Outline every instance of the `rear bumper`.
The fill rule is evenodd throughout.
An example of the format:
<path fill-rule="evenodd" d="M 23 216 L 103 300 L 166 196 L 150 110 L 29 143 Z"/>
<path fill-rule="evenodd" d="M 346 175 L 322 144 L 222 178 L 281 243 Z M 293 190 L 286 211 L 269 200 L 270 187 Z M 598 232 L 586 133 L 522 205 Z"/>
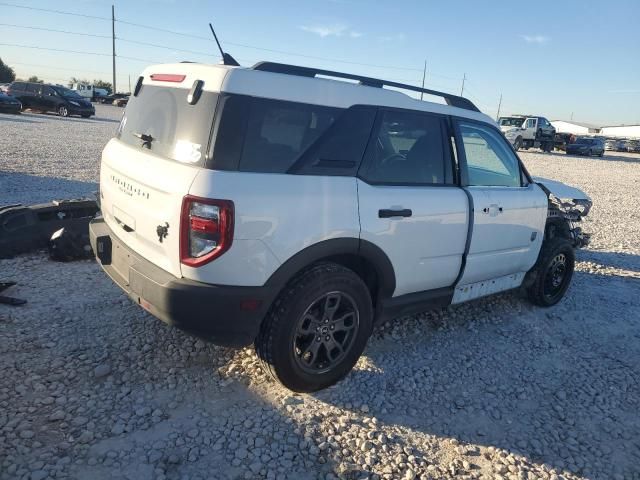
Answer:
<path fill-rule="evenodd" d="M 249 345 L 256 338 L 261 322 L 277 293 L 266 287 L 245 287 L 212 285 L 175 277 L 138 255 L 123 244 L 114 234 L 102 218 L 95 218 L 90 224 L 89 228 L 92 247 L 104 271 L 138 304 L 153 315 L 167 324 L 172 325 L 223 346 L 237 347 Z"/>

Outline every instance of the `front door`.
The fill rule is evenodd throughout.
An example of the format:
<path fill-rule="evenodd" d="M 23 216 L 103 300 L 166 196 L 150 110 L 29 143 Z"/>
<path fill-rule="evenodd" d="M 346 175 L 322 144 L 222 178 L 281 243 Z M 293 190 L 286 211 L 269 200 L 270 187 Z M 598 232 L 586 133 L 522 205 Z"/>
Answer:
<path fill-rule="evenodd" d="M 515 274 L 523 274 L 531 268 L 536 261 L 543 237 L 547 214 L 547 196 L 536 183 L 529 184 L 522 173 L 518 159 L 510 146 L 498 130 L 484 124 L 460 120 L 457 124 L 457 146 L 462 166 L 465 172 L 465 187 L 473 199 L 474 209 L 474 221 L 465 269 L 458 285 L 467 285 Z"/>
<path fill-rule="evenodd" d="M 378 246 L 387 254 L 394 268 L 396 284 L 394 296 L 452 286 L 461 268 L 468 226 L 468 200 L 463 190 L 454 184 L 451 153 L 447 143 L 445 118 L 437 115 L 395 110 L 380 110 L 373 131 L 358 178 L 358 191 L 361 238 Z"/>

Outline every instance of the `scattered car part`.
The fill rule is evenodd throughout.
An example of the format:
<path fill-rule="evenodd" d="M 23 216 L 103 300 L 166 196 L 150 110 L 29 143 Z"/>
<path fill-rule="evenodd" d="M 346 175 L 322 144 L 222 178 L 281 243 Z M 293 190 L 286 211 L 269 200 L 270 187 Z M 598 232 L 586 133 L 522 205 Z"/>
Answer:
<path fill-rule="evenodd" d="M 27 302 L 26 300 L 13 297 L 6 296 L 0 295 L 0 304 L 12 305 L 13 306 L 18 306 L 26 304 Z M 17 284 L 11 280 L 10 282 L 0 282 L 0 292 L 1 292 Z"/>
<path fill-rule="evenodd" d="M 15 255 L 42 248 L 46 248 L 53 233 L 64 227 L 69 231 L 84 233 L 88 232 L 88 224 L 98 211 L 98 206 L 95 200 L 64 200 L 30 206 L 24 206 L 19 204 L 0 207 L 0 258 L 9 258 Z"/>
<path fill-rule="evenodd" d="M 85 231 L 70 230 L 65 228 L 62 228 L 53 233 L 48 245 L 50 258 L 55 261 L 66 262 L 76 260 L 92 258 L 93 255 L 89 238 L 88 229 Z"/>

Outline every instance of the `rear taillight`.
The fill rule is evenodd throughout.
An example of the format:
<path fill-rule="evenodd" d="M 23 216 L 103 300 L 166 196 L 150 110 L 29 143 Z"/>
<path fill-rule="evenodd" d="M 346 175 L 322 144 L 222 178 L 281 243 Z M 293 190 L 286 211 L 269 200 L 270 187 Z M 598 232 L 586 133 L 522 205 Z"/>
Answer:
<path fill-rule="evenodd" d="M 207 263 L 220 256 L 230 248 L 233 239 L 234 221 L 234 207 L 233 202 L 226 200 L 217 200 L 186 196 L 183 200 L 181 216 L 181 228 L 180 247 L 181 263 L 194 267 L 198 267 Z"/>

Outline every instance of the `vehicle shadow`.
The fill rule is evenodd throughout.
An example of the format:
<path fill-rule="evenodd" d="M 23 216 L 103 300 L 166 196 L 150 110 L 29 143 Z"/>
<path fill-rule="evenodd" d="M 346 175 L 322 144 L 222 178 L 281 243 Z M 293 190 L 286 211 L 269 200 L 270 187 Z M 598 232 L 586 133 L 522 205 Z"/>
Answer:
<path fill-rule="evenodd" d="M 398 319 L 392 326 L 376 332 L 366 352 L 367 362 L 356 369 L 336 388 L 315 394 L 314 398 L 337 407 L 361 410 L 361 391 L 377 392 L 367 410 L 388 427 L 401 426 L 407 429 L 407 438 L 423 435 L 454 440 L 454 444 L 492 447 L 515 454 L 522 464 L 544 465 L 560 473 L 605 479 L 637 473 L 637 462 L 640 457 L 640 443 L 628 443 L 640 434 L 640 423 L 636 414 L 640 399 L 640 346 L 628 338 L 640 338 L 640 325 L 629 320 L 640 317 L 640 300 L 628 298 L 631 292 L 627 278 L 608 274 L 605 289 L 584 300 L 586 284 L 601 283 L 600 275 L 578 272 L 566 299 L 559 306 L 546 310 L 530 307 L 514 294 L 506 294 L 447 309 L 446 322 L 440 312 L 428 312 L 419 319 Z M 595 298 L 621 314 L 606 319 L 594 312 Z M 483 458 L 477 451 L 478 459 L 470 457 L 471 471 L 482 468 Z M 394 342 L 395 330 L 404 330 L 401 349 Z M 428 451 L 414 449 L 414 456 L 430 457 Z"/>
<path fill-rule="evenodd" d="M 30 114 L 23 114 L 16 115 L 18 114 L 0 114 L 0 122 L 7 121 L 7 122 L 26 123 L 43 123 L 32 118 Z"/>
<path fill-rule="evenodd" d="M 592 262 L 604 267 L 611 267 L 640 273 L 640 255 L 631 254 L 622 252 L 612 252 L 593 250 L 582 249 L 578 251 L 576 256 L 578 261 L 585 261 Z"/>
<path fill-rule="evenodd" d="M 95 198 L 94 192 L 98 189 L 98 183 L 73 180 L 56 177 L 45 177 L 21 173 L 7 172 L 0 170 L 0 206 L 10 204 L 20 203 L 30 205 L 49 202 L 53 200 L 87 198 Z"/>

